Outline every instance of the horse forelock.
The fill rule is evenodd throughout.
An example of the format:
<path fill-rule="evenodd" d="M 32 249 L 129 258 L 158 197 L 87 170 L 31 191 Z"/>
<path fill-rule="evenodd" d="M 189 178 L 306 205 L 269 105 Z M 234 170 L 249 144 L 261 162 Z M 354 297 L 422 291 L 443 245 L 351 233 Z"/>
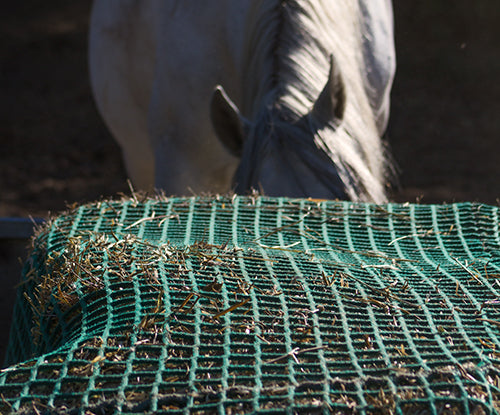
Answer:
<path fill-rule="evenodd" d="M 257 123 L 263 122 L 278 125 L 282 120 L 277 118 L 269 119 L 258 117 L 263 107 L 275 106 L 284 109 L 295 121 L 306 115 L 313 106 L 328 77 L 329 55 L 334 54 L 344 81 L 347 99 L 344 117 L 340 125 L 328 125 L 320 130 L 313 128 L 315 144 L 330 157 L 345 182 L 347 195 L 354 200 L 373 200 L 379 202 L 385 200 L 384 189 L 384 155 L 374 116 L 366 91 L 363 75 L 365 71 L 362 59 L 362 37 L 358 2 L 350 0 L 261 0 L 256 3 L 247 20 L 246 58 L 244 62 L 244 92 L 243 112 Z M 283 134 L 280 140 L 293 140 L 287 148 L 301 154 L 310 165 L 315 163 L 307 159 L 311 153 L 305 151 L 310 144 L 303 134 L 295 133 L 287 135 Z M 264 136 L 262 144 L 253 143 L 252 148 L 263 150 L 268 144 Z M 258 163 L 254 158 L 243 164 Z M 290 131 L 284 124 L 280 131 Z M 304 139 L 305 143 L 300 145 L 300 139 Z M 322 170 L 330 172 L 330 167 Z"/>

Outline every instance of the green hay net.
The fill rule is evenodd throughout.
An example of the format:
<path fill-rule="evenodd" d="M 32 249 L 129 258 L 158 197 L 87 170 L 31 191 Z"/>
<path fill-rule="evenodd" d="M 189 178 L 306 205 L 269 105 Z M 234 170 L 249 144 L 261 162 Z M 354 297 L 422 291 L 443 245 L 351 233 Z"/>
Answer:
<path fill-rule="evenodd" d="M 500 406 L 500 243 L 498 208 L 479 204 L 430 205 L 398 204 L 379 205 L 256 197 L 215 198 L 195 197 L 104 202 L 83 206 L 56 219 L 38 234 L 19 289 L 5 369 L 0 374 L 0 413 L 129 414 L 160 413 L 170 414 L 309 413 L 403 414 L 495 414 Z"/>

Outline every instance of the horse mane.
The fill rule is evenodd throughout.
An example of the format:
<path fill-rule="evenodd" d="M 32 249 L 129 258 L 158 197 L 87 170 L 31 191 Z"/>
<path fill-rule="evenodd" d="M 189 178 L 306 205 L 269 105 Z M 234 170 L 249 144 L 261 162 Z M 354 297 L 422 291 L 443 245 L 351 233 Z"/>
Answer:
<path fill-rule="evenodd" d="M 328 77 L 330 54 L 334 55 L 345 85 L 346 99 L 345 113 L 340 125 L 333 122 L 322 128 L 310 125 L 316 146 L 330 156 L 345 186 L 346 193 L 351 200 L 368 200 L 380 203 L 386 200 L 384 187 L 386 170 L 384 152 L 377 127 L 375 116 L 366 91 L 365 72 L 362 53 L 363 37 L 359 6 L 357 0 L 261 0 L 255 2 L 247 20 L 245 57 L 243 63 L 244 76 L 242 112 L 254 122 L 259 122 L 258 117 L 262 116 L 262 108 L 282 108 L 292 118 L 298 119 L 309 113 L 325 84 Z"/>

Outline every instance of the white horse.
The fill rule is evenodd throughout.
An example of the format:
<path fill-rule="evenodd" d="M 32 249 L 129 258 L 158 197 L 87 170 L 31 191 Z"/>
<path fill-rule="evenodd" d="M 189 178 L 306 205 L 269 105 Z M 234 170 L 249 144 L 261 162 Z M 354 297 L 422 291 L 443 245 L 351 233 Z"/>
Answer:
<path fill-rule="evenodd" d="M 381 202 L 385 200 L 385 157 L 380 137 L 386 127 L 391 86 L 395 67 L 391 0 L 96 0 L 92 9 L 90 39 L 90 74 L 96 101 L 106 123 L 122 148 L 128 173 L 137 187 L 146 188 L 154 185 L 169 194 L 185 194 L 190 191 L 226 192 L 232 188 L 240 194 L 254 188 L 267 194 L 296 197 L 343 198 Z"/>

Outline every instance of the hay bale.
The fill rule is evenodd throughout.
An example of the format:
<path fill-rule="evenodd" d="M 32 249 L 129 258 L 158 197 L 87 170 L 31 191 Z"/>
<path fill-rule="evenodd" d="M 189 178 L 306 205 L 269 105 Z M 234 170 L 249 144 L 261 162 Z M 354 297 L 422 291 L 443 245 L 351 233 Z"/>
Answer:
<path fill-rule="evenodd" d="M 347 413 L 490 413 L 499 409 L 499 294 L 500 244 L 497 207 L 476 204 L 432 205 L 394 204 L 380 205 L 257 197 L 197 197 L 107 201 L 82 206 L 56 218 L 37 235 L 18 295 L 8 353 L 9 367 L 0 374 L 1 411 L 17 413 L 186 413 Z"/>

